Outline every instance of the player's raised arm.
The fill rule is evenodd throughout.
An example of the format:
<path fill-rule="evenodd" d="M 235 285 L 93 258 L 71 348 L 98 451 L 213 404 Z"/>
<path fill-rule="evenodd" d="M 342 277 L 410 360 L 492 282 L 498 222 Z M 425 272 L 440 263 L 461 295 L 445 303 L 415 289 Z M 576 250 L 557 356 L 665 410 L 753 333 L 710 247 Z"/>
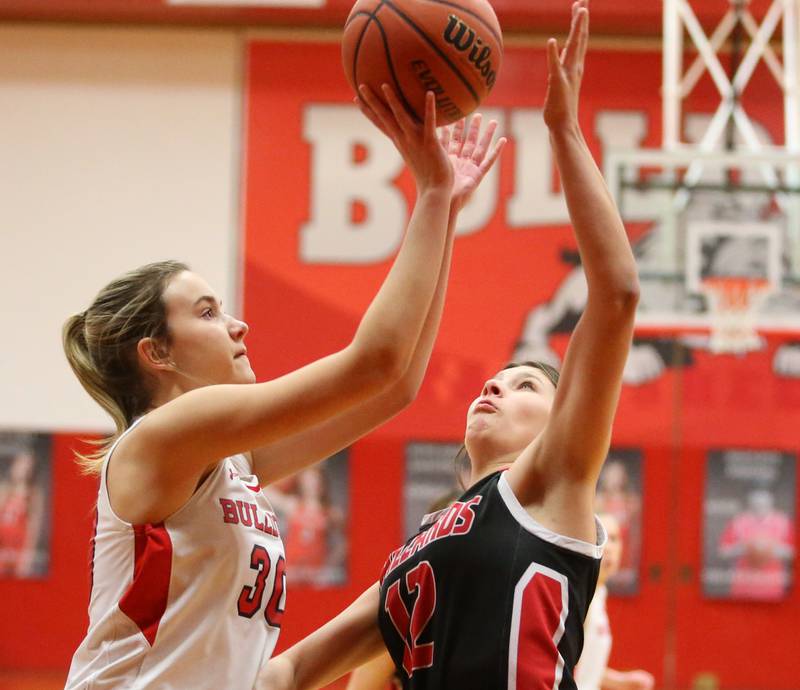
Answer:
<path fill-rule="evenodd" d="M 436 340 L 445 300 L 452 253 L 455 228 L 458 214 L 497 159 L 506 142 L 504 137 L 491 145 L 498 124 L 491 120 L 481 133 L 482 117 L 476 113 L 467 128 L 463 120 L 452 127 L 442 129 L 441 140 L 453 167 L 454 183 L 451 199 L 446 246 L 433 299 L 409 367 L 400 379 L 376 397 L 370 398 L 304 431 L 281 439 L 265 447 L 254 450 L 253 455 L 256 465 L 269 466 L 269 477 L 277 478 L 338 452 L 395 415 L 411 403 L 419 390 Z M 367 94 L 367 101 L 358 101 L 363 112 L 377 127 L 384 129 L 375 111 L 385 107 Z M 389 117 L 390 113 L 384 112 L 383 117 Z"/>
<path fill-rule="evenodd" d="M 202 474 L 224 457 L 259 447 L 311 427 L 375 395 L 397 382 L 409 367 L 430 308 L 439 279 L 446 243 L 453 175 L 452 166 L 436 132 L 433 94 L 428 95 L 425 124 L 418 125 L 391 99 L 383 122 L 418 183 L 415 208 L 400 250 L 385 281 L 365 313 L 350 344 L 342 350 L 272 381 L 251 385 L 209 385 L 241 382 L 212 372 L 208 377 L 196 377 L 186 363 L 194 359 L 188 336 L 185 351 L 165 338 L 142 337 L 135 352 L 148 385 L 153 391 L 151 409 L 138 426 L 125 436 L 117 449 L 109 486 L 114 502 L 125 507 L 129 520 L 155 522 L 174 512 L 192 495 Z M 167 302 L 175 296 L 177 334 L 194 327 L 195 319 L 219 321 L 221 330 L 227 330 L 230 357 L 236 359 L 242 352 L 246 326 L 225 314 L 209 289 L 188 274 L 181 274 L 166 286 Z M 272 480 L 268 464 L 255 467 L 263 483 Z"/>
<path fill-rule="evenodd" d="M 622 372 L 631 341 L 639 288 L 635 260 L 618 211 L 583 137 L 578 120 L 578 100 L 588 39 L 589 14 L 586 0 L 574 3 L 570 34 L 560 55 L 554 38 L 547 41 L 548 85 L 544 114 L 588 285 L 587 305 L 570 339 L 550 417 L 544 430 L 509 471 L 509 480 L 522 504 L 534 502 L 544 486 L 548 492 L 548 507 L 561 514 L 561 507 L 569 523 L 563 526 L 566 533 L 593 541 L 595 532 L 590 513 L 595 483 L 609 446 L 611 427 L 621 388 Z M 584 509 L 570 512 L 566 509 L 582 497 L 578 504 Z"/>

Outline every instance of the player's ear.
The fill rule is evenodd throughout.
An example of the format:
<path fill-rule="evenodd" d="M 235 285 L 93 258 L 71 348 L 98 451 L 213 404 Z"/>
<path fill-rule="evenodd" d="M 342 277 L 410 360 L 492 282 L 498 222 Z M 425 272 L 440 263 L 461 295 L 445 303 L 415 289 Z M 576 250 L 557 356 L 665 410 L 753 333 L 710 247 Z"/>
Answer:
<path fill-rule="evenodd" d="M 145 372 L 152 373 L 159 371 L 170 371 L 174 369 L 174 363 L 171 358 L 169 350 L 162 342 L 155 338 L 147 337 L 139 340 L 137 344 L 137 360 L 139 364 Z"/>

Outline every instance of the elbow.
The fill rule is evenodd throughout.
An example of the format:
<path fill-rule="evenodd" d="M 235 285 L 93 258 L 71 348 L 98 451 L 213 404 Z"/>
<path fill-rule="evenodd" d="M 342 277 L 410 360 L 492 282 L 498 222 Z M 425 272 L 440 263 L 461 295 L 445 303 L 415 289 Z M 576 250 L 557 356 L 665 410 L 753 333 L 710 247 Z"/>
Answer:
<path fill-rule="evenodd" d="M 421 380 L 418 380 L 408 375 L 404 375 L 396 385 L 395 395 L 393 397 L 397 413 L 409 407 L 416 399 L 419 393 L 421 386 Z"/>
<path fill-rule="evenodd" d="M 635 315 L 640 297 L 640 286 L 638 277 L 635 272 L 617 282 L 610 294 L 611 302 L 621 314 Z"/>
<path fill-rule="evenodd" d="M 635 313 L 637 307 L 639 302 L 641 291 L 638 276 L 634 273 L 628 281 L 622 285 L 620 292 L 622 305 L 627 309 Z"/>
<path fill-rule="evenodd" d="M 356 360 L 355 367 L 367 382 L 367 386 L 375 393 L 381 393 L 400 384 L 406 372 L 408 364 L 397 347 L 388 346 L 369 348 L 356 353 Z"/>
<path fill-rule="evenodd" d="M 607 320 L 621 325 L 624 322 L 633 322 L 640 297 L 640 290 L 638 280 L 634 274 L 629 280 L 620 280 L 608 285 L 602 290 L 590 291 L 589 301 L 595 303 L 603 312 Z"/>

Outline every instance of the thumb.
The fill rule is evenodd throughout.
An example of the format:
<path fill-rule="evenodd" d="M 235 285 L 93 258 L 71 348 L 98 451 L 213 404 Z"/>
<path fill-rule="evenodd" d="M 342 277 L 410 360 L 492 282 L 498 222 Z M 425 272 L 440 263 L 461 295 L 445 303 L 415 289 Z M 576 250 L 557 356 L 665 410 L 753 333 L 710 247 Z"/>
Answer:
<path fill-rule="evenodd" d="M 559 74 L 561 65 L 558 50 L 557 40 L 551 37 L 547 42 L 546 50 L 547 54 L 547 59 L 548 73 L 552 76 L 556 76 Z"/>

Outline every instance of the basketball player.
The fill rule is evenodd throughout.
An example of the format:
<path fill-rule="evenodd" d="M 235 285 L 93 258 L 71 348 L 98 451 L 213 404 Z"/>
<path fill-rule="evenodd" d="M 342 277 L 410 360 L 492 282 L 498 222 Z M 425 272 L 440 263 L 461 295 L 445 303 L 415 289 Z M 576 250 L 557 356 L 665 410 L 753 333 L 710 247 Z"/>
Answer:
<path fill-rule="evenodd" d="M 367 663 L 354 670 L 349 679 L 346 690 L 387 690 L 390 686 L 393 690 L 402 687 L 393 661 L 387 650 L 383 650 L 380 655 L 374 658 Z M 452 490 L 438 497 L 427 508 L 427 515 L 423 516 L 423 522 L 427 523 L 439 513 L 449 506 L 460 497 L 462 490 Z"/>
<path fill-rule="evenodd" d="M 285 604 L 285 559 L 275 516 L 260 488 L 338 451 L 409 404 L 420 384 L 438 327 L 446 284 L 455 216 L 496 159 L 503 142 L 489 149 L 495 123 L 479 138 L 479 123 L 455 128 L 453 139 L 464 143 L 449 155 L 436 135 L 434 96 L 429 92 L 422 126 L 403 118 L 390 134 L 417 182 L 417 200 L 402 246 L 384 283 L 364 315 L 349 346 L 273 381 L 257 384 L 246 353 L 247 324 L 227 314 L 211 286 L 181 263 L 170 261 L 147 265 L 107 285 L 88 310 L 69 318 L 64 329 L 64 346 L 69 362 L 85 389 L 115 420 L 118 435 L 111 445 L 83 464 L 101 477 L 93 552 L 89 631 L 73 658 L 66 688 L 253 688 L 258 670 L 276 644 Z"/>
<path fill-rule="evenodd" d="M 606 608 L 607 591 L 606 582 L 620 569 L 622 552 L 624 547 L 620 523 L 614 515 L 609 513 L 600 513 L 598 517 L 606 530 L 607 540 L 599 573 L 597 589 L 589 607 L 584 626 L 585 635 L 583 652 L 576 670 L 576 679 L 578 690 L 652 690 L 654 686 L 654 678 L 649 672 L 642 670 L 620 671 L 607 667 L 612 644 L 612 636 Z"/>
<path fill-rule="evenodd" d="M 606 534 L 593 513 L 595 486 L 609 447 L 612 422 L 620 391 L 622 372 L 631 340 L 638 293 L 636 266 L 621 220 L 578 125 L 578 97 L 588 36 L 587 0 L 574 2 L 571 31 L 561 55 L 553 38 L 547 44 L 549 84 L 544 113 L 587 278 L 588 301 L 571 339 L 561 375 L 544 363 L 511 364 L 487 380 L 467 412 L 465 443 L 472 463 L 469 488 L 442 516 L 389 556 L 379 580 L 342 614 L 268 664 L 257 687 L 273 690 L 319 688 L 388 648 L 406 689 L 477 690 L 504 688 L 575 688 L 574 669 L 582 648 L 584 618 L 596 584 Z"/>

